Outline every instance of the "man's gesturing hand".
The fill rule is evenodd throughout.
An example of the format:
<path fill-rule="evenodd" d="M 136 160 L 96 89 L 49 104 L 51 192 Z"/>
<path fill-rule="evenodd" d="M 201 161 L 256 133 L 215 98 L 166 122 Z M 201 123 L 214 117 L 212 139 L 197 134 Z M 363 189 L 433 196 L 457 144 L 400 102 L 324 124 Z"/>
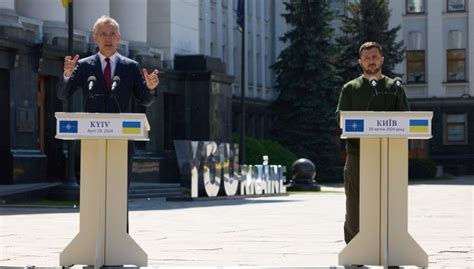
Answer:
<path fill-rule="evenodd" d="M 155 90 L 159 83 L 158 74 L 159 72 L 156 68 L 150 75 L 146 69 L 143 69 L 143 72 L 147 88 L 150 90 Z"/>
<path fill-rule="evenodd" d="M 64 67 L 64 71 L 63 73 L 64 77 L 69 78 L 72 74 L 78 60 L 79 59 L 79 55 L 77 53 L 72 60 L 70 55 L 65 57 Z"/>

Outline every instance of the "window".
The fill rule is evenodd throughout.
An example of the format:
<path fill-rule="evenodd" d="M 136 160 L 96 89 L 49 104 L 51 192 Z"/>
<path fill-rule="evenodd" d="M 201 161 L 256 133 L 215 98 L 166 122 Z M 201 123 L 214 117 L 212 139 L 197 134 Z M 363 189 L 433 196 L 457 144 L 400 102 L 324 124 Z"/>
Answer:
<path fill-rule="evenodd" d="M 406 3 L 406 10 L 407 14 L 409 14 L 424 13 L 425 11 L 424 0 L 407 0 Z"/>
<path fill-rule="evenodd" d="M 410 83 L 422 83 L 426 82 L 425 69 L 425 51 L 423 50 L 414 50 L 412 51 L 407 51 L 407 82 Z"/>
<path fill-rule="evenodd" d="M 465 49 L 454 49 L 450 50 L 447 50 L 447 81 L 449 82 L 462 81 L 466 81 L 466 60 Z"/>
<path fill-rule="evenodd" d="M 448 144 L 467 144 L 467 114 L 445 114 L 445 143 Z"/>
<path fill-rule="evenodd" d="M 465 11 L 465 0 L 447 0 L 447 11 L 450 12 L 456 12 Z"/>

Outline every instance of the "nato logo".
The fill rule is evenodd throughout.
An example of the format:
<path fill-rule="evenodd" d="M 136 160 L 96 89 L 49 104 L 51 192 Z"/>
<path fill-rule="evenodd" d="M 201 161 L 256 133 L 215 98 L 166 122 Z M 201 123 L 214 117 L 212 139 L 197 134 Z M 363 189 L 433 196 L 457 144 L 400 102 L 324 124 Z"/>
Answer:
<path fill-rule="evenodd" d="M 345 121 L 345 132 L 363 132 L 364 130 L 364 120 L 362 119 L 348 119 L 346 120 Z"/>
<path fill-rule="evenodd" d="M 78 133 L 78 121 L 62 120 L 61 120 L 59 124 L 59 132 L 62 133 Z"/>

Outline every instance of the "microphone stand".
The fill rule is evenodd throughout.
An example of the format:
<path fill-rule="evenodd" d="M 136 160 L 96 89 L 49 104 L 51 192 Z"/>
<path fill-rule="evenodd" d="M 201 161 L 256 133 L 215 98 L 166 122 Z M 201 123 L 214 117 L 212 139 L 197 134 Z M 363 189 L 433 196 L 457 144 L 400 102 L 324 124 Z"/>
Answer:
<path fill-rule="evenodd" d="M 373 93 L 369 101 L 365 110 L 368 111 L 370 106 L 372 102 L 374 97 L 379 95 L 377 90 L 378 82 L 376 78 L 371 78 L 369 81 L 369 85 L 372 87 L 373 91 Z"/>
<path fill-rule="evenodd" d="M 123 113 L 121 111 L 120 105 L 117 99 L 114 91 L 112 91 L 111 96 L 112 96 L 114 101 L 115 101 L 115 103 L 117 106 L 119 113 Z"/>
<path fill-rule="evenodd" d="M 91 96 L 94 97 L 94 92 L 93 90 L 96 82 L 96 78 L 94 76 L 90 76 L 88 80 L 88 89 L 87 93 L 84 98 L 83 103 L 83 107 L 84 111 L 87 111 L 87 106 L 88 102 L 91 97 Z M 93 99 L 95 98 L 91 98 Z"/>
<path fill-rule="evenodd" d="M 116 76 L 114 76 L 111 91 L 111 96 L 115 102 L 115 103 L 117 106 L 119 113 L 123 113 L 121 111 L 120 105 L 116 97 L 115 92 L 116 89 L 119 85 L 120 81 L 120 77 Z M 110 96 L 109 97 L 110 99 Z"/>

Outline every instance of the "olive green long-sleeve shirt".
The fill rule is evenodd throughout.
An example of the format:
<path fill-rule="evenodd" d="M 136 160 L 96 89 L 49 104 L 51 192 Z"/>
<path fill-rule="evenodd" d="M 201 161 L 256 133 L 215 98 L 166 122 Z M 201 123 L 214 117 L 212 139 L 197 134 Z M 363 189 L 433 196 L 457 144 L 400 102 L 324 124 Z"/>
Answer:
<path fill-rule="evenodd" d="M 369 85 L 369 80 L 362 76 L 350 81 L 343 86 L 339 99 L 339 102 L 336 111 L 338 121 L 339 119 L 339 111 L 409 111 L 409 106 L 405 92 L 401 86 L 398 90 L 394 83 L 394 80 L 385 76 L 378 81 L 377 89 L 378 95 L 375 95 L 375 90 Z M 347 139 L 346 147 L 347 153 L 358 156 L 359 154 L 359 139 Z"/>

